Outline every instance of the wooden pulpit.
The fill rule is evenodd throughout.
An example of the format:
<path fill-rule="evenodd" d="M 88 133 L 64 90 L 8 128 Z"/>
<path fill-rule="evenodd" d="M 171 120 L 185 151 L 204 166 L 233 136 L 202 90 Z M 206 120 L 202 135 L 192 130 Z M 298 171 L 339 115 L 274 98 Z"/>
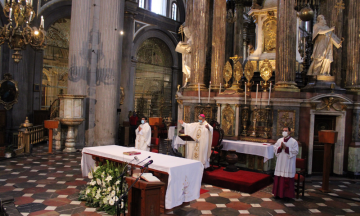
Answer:
<path fill-rule="evenodd" d="M 48 153 L 52 153 L 52 144 L 53 138 L 52 140 L 53 134 L 53 129 L 58 128 L 59 121 L 51 120 L 45 120 L 44 123 L 44 127 L 48 129 L 49 131 L 49 142 Z"/>
<path fill-rule="evenodd" d="M 330 192 L 329 187 L 329 178 L 331 165 L 332 147 L 337 141 L 338 132 L 331 130 L 323 130 L 318 132 L 319 142 L 324 144 L 324 152 L 323 171 L 323 175 L 322 188 L 319 190 L 325 193 L 329 193 Z"/>
<path fill-rule="evenodd" d="M 162 123 L 162 118 L 158 117 L 153 117 L 149 118 L 149 125 L 154 127 L 154 132 L 153 130 L 154 134 L 153 137 L 158 138 L 158 131 L 159 127 Z"/>
<path fill-rule="evenodd" d="M 146 216 L 150 215 L 159 216 L 160 214 L 160 202 L 162 197 L 161 193 L 161 189 L 165 187 L 165 183 L 161 182 L 147 182 L 140 179 L 130 190 L 128 194 L 128 216 Z M 126 177 L 126 179 L 128 186 L 132 185 L 136 179 L 131 177 Z"/>

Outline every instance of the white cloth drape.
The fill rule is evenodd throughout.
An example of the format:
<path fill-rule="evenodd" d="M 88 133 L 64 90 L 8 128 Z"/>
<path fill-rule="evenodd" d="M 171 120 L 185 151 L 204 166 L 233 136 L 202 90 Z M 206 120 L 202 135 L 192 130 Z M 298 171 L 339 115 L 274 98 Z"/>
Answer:
<path fill-rule="evenodd" d="M 273 158 L 274 156 L 274 149 L 272 145 L 268 143 L 259 143 L 244 141 L 222 140 L 223 148 L 222 150 L 226 150 L 226 151 L 230 150 L 234 150 L 239 153 L 261 156 L 264 157 L 264 163 Z"/>

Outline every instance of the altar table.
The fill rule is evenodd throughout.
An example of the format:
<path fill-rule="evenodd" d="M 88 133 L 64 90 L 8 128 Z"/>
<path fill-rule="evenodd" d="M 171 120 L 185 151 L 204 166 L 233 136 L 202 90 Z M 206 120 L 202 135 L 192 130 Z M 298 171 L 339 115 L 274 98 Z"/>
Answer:
<path fill-rule="evenodd" d="M 223 140 L 222 142 L 223 146 L 222 150 L 227 150 L 225 151 L 231 150 L 235 150 L 236 152 L 264 157 L 264 163 L 270 159 L 274 158 L 274 150 L 273 146 L 269 143 L 258 143 L 254 142 L 242 141 L 236 140 L 238 141 L 230 140 Z"/>
<path fill-rule="evenodd" d="M 161 154 L 144 151 L 136 149 L 138 151 L 142 153 L 137 156 L 140 161 L 150 156 L 153 161 L 153 164 L 149 165 L 149 170 L 154 171 L 154 175 L 161 173 L 166 174 L 166 180 L 161 179 L 166 185 L 164 196 L 165 208 L 167 209 L 171 209 L 182 204 L 199 198 L 202 178 L 204 168 L 202 163 L 198 161 Z M 95 162 L 92 156 L 104 158 L 111 161 L 122 162 L 129 162 L 135 157 L 133 156 L 124 155 L 123 152 L 134 151 L 135 149 L 121 146 L 112 145 L 110 146 L 89 147 L 82 149 L 82 157 L 81 164 L 83 176 L 87 176 L 91 168 L 95 166 Z M 146 160 L 142 165 L 149 160 Z"/>

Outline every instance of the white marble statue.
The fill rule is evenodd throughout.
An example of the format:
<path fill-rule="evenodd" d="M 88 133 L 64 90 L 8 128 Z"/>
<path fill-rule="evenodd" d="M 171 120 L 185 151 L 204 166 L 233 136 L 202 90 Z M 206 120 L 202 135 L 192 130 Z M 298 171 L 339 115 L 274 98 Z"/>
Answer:
<path fill-rule="evenodd" d="M 184 27 L 183 31 L 187 40 L 186 42 L 180 41 L 177 46 L 175 51 L 181 53 L 182 53 L 182 71 L 184 74 L 186 78 L 185 85 L 190 77 L 191 71 L 191 52 L 192 40 L 192 36 L 190 31 L 188 27 Z"/>
<path fill-rule="evenodd" d="M 307 75 L 317 75 L 330 76 L 330 65 L 333 61 L 333 46 L 334 44 L 337 48 L 341 48 L 341 41 L 334 33 L 335 27 L 329 28 L 323 15 L 319 15 L 317 18 L 317 22 L 314 26 L 313 31 L 313 39 L 314 43 L 313 52 L 311 58 L 312 58 L 312 62 Z"/>

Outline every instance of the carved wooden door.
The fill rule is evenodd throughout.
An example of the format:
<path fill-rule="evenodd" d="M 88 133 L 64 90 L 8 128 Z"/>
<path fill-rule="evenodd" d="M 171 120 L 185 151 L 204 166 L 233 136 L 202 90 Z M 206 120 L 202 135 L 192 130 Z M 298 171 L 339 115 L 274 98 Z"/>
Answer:
<path fill-rule="evenodd" d="M 312 169 L 312 173 L 316 174 L 317 173 L 322 173 L 323 168 L 324 150 L 324 145 L 323 143 L 319 143 L 318 138 L 318 131 L 323 130 L 335 130 L 336 124 L 336 116 L 315 115 L 314 132 L 313 158 Z M 332 149 L 331 162 L 331 173 L 333 172 L 334 152 Z"/>

